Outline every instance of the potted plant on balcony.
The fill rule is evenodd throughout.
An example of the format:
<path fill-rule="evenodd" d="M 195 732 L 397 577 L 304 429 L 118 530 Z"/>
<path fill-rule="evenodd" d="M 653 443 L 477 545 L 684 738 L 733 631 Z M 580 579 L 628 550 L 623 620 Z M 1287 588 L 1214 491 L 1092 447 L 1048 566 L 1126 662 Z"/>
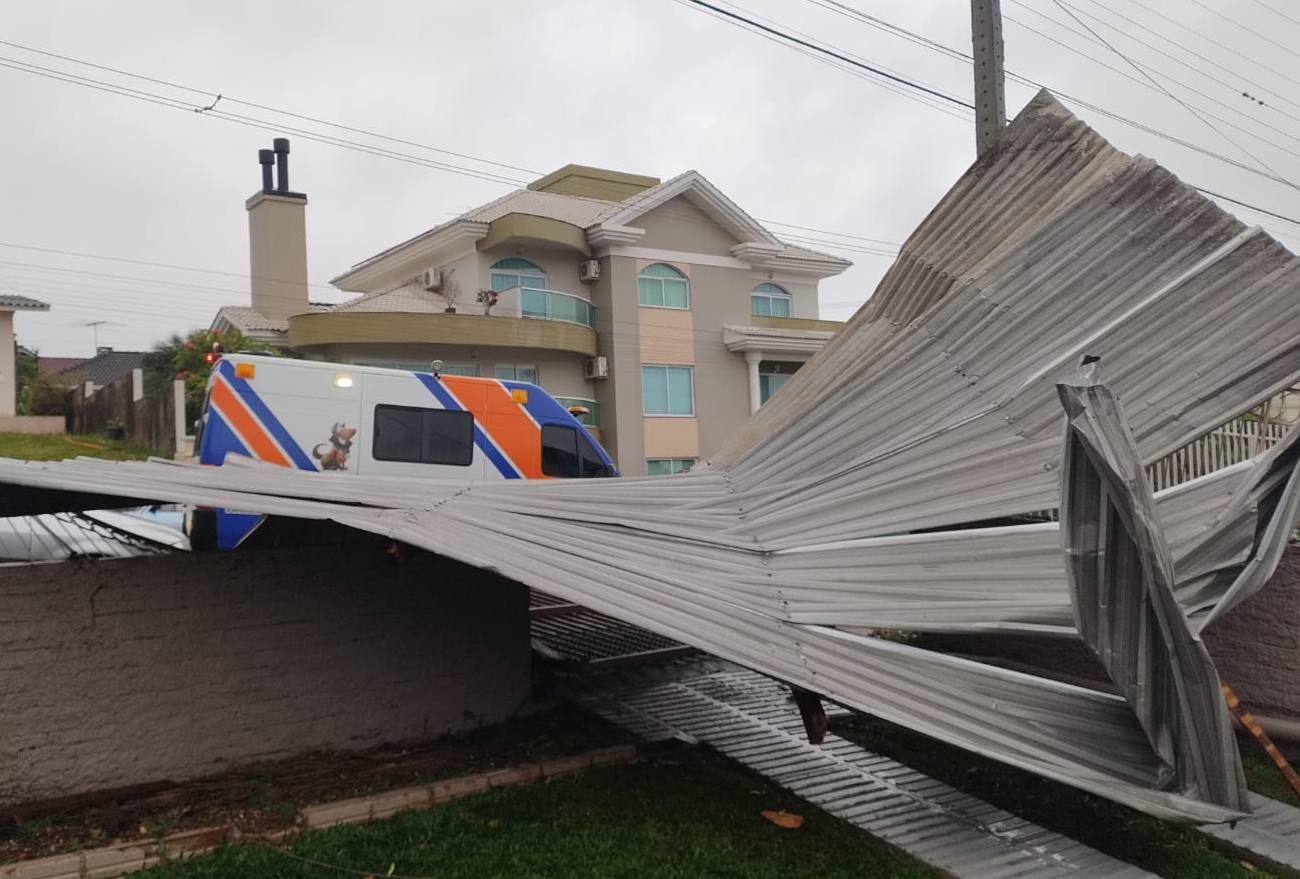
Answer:
<path fill-rule="evenodd" d="M 112 440 L 121 440 L 125 438 L 125 431 L 126 427 L 125 423 L 121 418 L 109 418 L 105 425 L 105 432 L 108 438 Z"/>
<path fill-rule="evenodd" d="M 498 302 L 499 294 L 497 291 L 489 289 L 480 289 L 477 294 L 477 301 L 483 305 L 483 311 L 484 315 L 489 315 L 492 307 Z"/>
<path fill-rule="evenodd" d="M 446 304 L 444 311 L 446 313 L 457 313 L 456 305 L 460 295 L 461 289 L 459 284 L 455 278 L 450 276 L 454 271 L 454 269 L 448 271 L 439 291 Z"/>

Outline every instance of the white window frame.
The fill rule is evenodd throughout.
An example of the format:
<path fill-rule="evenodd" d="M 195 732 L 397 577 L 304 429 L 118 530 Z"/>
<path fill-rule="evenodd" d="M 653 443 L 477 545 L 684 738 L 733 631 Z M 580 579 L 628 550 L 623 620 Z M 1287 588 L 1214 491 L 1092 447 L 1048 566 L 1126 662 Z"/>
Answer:
<path fill-rule="evenodd" d="M 490 288 L 498 293 L 517 286 L 522 289 L 539 290 L 548 290 L 545 269 L 528 260 L 533 265 L 536 271 L 521 269 L 496 269 L 489 266 L 489 276 Z M 492 277 L 497 274 L 514 276 L 519 283 L 498 288 Z M 522 257 L 505 257 L 495 262 L 502 262 L 512 258 L 522 259 Z M 530 282 L 534 280 L 540 280 L 540 286 L 531 286 Z"/>
<path fill-rule="evenodd" d="M 659 458 L 650 458 L 646 459 L 646 470 L 648 475 L 650 470 L 650 464 L 656 462 L 669 462 L 669 473 L 665 474 L 653 474 L 656 475 L 674 475 L 685 472 L 691 469 L 698 464 L 699 458 L 674 458 L 663 457 Z M 675 468 L 678 463 L 687 465 L 679 470 Z"/>
<path fill-rule="evenodd" d="M 751 307 L 751 316 L 790 317 L 792 312 L 792 295 L 781 286 L 771 282 L 761 282 L 750 291 Z M 770 313 L 771 303 L 775 301 L 785 301 L 787 314 L 783 315 L 770 314 L 764 315 L 755 310 L 754 301 L 756 297 L 768 300 Z M 769 290 L 759 290 L 764 287 L 775 288 L 776 292 Z"/>
<path fill-rule="evenodd" d="M 646 266 L 637 273 L 637 288 L 638 306 L 645 308 L 662 308 L 676 310 L 691 310 L 691 296 L 690 279 L 681 269 L 667 262 L 659 261 Z M 663 289 L 664 280 L 676 280 L 682 282 L 686 290 L 686 305 L 667 305 Z M 652 304 L 642 303 L 640 295 L 641 284 L 642 280 L 659 281 L 660 298 L 665 304 Z M 675 278 L 665 278 L 643 275 L 646 271 L 658 265 L 667 267 L 678 273 L 679 277 Z"/>
<path fill-rule="evenodd" d="M 694 367 L 690 365 L 674 364 L 642 364 L 642 405 L 643 417 L 692 418 L 696 417 L 694 401 Z M 667 370 L 676 369 L 687 370 L 690 380 L 690 411 L 686 413 L 675 413 L 671 412 L 659 413 L 650 413 L 645 411 L 646 404 L 645 385 L 645 369 L 659 369 L 664 370 L 666 396 L 669 389 L 667 378 L 668 374 Z M 671 396 L 668 401 L 671 409 Z"/>
<path fill-rule="evenodd" d="M 494 365 L 493 375 L 495 379 L 499 380 L 516 381 L 522 381 L 534 384 L 540 384 L 539 379 L 540 374 L 536 364 L 510 363 L 498 363 Z M 520 369 L 532 370 L 534 378 L 530 380 L 517 378 L 517 374 Z M 501 369 L 510 369 L 515 373 L 515 377 L 509 378 L 503 378 L 498 374 Z"/>

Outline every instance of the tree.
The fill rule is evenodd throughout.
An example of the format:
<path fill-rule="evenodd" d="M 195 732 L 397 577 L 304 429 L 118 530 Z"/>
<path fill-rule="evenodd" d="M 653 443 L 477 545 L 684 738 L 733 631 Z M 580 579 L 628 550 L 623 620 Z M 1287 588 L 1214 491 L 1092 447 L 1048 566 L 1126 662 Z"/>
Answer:
<path fill-rule="evenodd" d="M 16 409 L 18 415 L 65 415 L 68 404 L 68 390 L 51 375 L 39 373 L 39 357 L 34 354 L 20 353 L 16 359 L 17 390 Z"/>
<path fill-rule="evenodd" d="M 167 339 L 156 344 L 145 356 L 143 362 L 145 392 L 149 393 L 172 379 L 184 381 L 186 406 L 186 426 L 191 429 L 199 417 L 211 367 L 206 361 L 206 355 L 213 350 L 213 343 L 220 343 L 226 351 L 259 351 L 274 355 L 278 353 L 266 343 L 251 339 L 237 330 L 220 331 L 207 329 L 197 329 L 184 336 L 173 334 Z"/>

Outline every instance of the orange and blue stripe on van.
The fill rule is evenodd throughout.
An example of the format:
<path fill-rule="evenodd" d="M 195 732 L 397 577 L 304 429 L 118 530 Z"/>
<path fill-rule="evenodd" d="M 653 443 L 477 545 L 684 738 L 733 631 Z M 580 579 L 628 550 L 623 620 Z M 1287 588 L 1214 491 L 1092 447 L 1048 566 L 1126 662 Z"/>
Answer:
<path fill-rule="evenodd" d="M 233 363 L 223 360 L 217 364 L 209 395 L 207 416 L 200 452 L 200 463 L 220 465 L 226 453 L 233 452 L 283 466 L 316 471 L 316 465 L 298 445 L 284 426 L 246 380 L 236 377 Z"/>
<path fill-rule="evenodd" d="M 511 400 L 509 391 L 498 381 L 458 376 L 435 376 L 425 373 L 415 373 L 417 377 L 430 392 L 442 408 L 455 411 L 469 411 L 475 414 L 473 438 L 475 444 L 499 475 L 506 479 L 543 478 L 540 469 L 540 427 L 530 418 L 520 416 L 520 405 Z M 490 421 L 492 429 L 490 433 L 484 429 L 484 423 Z"/>

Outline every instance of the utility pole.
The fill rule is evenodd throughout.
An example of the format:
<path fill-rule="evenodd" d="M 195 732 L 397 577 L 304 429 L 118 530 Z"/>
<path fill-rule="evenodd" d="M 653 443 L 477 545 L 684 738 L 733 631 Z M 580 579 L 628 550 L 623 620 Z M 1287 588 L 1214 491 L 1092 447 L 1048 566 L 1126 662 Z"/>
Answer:
<path fill-rule="evenodd" d="M 1004 66 L 1000 5 L 1000 0 L 971 0 L 971 9 L 977 156 L 981 155 L 992 146 L 1006 122 Z"/>

